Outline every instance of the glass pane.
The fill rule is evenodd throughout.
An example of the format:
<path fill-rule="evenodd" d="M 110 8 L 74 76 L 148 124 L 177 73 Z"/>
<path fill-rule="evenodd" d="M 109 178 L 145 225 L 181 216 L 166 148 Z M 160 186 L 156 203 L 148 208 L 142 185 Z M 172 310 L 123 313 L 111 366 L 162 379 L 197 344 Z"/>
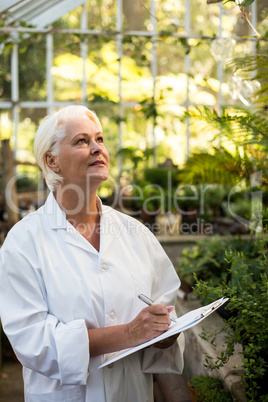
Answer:
<path fill-rule="evenodd" d="M 57 101 L 63 101 L 76 100 L 81 101 L 81 90 L 82 68 L 82 60 L 80 56 L 80 48 L 81 38 L 74 35 L 68 34 L 59 34 L 54 36 L 54 61 L 52 69 L 54 92 L 54 99 Z"/>
<path fill-rule="evenodd" d="M 191 63 L 189 93 L 190 103 L 201 105 L 214 105 L 217 101 L 217 95 L 219 88 L 218 74 L 217 67 L 217 63 L 213 57 L 210 51 L 210 41 L 202 41 L 195 39 L 189 39 L 190 49 L 190 55 Z"/>
<path fill-rule="evenodd" d="M 88 43 L 88 56 L 86 65 L 87 95 L 89 101 L 95 100 L 118 102 L 118 59 L 115 42 L 108 37 L 100 37 L 97 42 L 95 37 L 90 37 Z"/>
<path fill-rule="evenodd" d="M 169 37 L 164 40 L 163 39 L 158 41 L 157 54 L 157 69 L 156 92 L 156 99 L 157 103 L 182 104 L 186 101 L 186 82 L 187 84 L 186 76 L 184 72 L 185 61 L 185 49 L 182 43 L 179 39 Z"/>
<path fill-rule="evenodd" d="M 242 36 L 249 35 L 249 33 L 242 34 L 241 29 L 241 25 L 247 25 L 244 20 L 244 22 L 245 23 L 241 24 L 240 20 L 241 14 L 239 8 L 234 3 L 232 4 L 225 3 L 224 7 L 222 9 L 222 28 L 224 33 L 226 34 L 227 32 L 234 36 Z"/>
<path fill-rule="evenodd" d="M 218 4 L 206 4 L 206 2 L 202 0 L 195 0 L 190 2 L 191 22 L 191 33 L 208 36 L 218 35 L 219 19 L 219 8 Z M 189 5 L 189 2 L 185 3 Z"/>
<path fill-rule="evenodd" d="M 88 27 L 89 29 L 104 30 L 116 30 L 116 1 L 112 0 L 92 0 L 87 2 L 87 11 Z"/>
<path fill-rule="evenodd" d="M 150 20 L 151 18 L 150 11 L 150 7 L 151 0 L 133 0 L 131 1 L 127 0 L 123 0 L 123 29 L 128 30 L 141 31 L 152 30 L 152 25 Z"/>
<path fill-rule="evenodd" d="M 118 67 L 118 59 L 115 48 L 115 43 L 111 41 L 106 37 L 98 37 L 97 41 L 95 37 L 90 36 L 87 43 L 88 55 L 85 66 L 87 86 L 87 96 L 89 100 L 96 98 L 109 99 L 113 101 L 118 101 L 118 79 L 117 75 Z M 77 101 L 82 101 L 82 89 L 83 61 L 80 55 L 80 51 L 81 39 L 72 35 L 61 35 L 57 39 L 58 44 L 55 50 L 54 55 L 53 80 L 54 84 L 54 96 L 55 100 L 68 101 L 70 100 Z"/>
<path fill-rule="evenodd" d="M 146 98 L 149 98 L 153 96 L 153 85 L 150 68 L 151 58 L 151 49 L 152 45 L 151 41 L 148 41 L 148 38 L 131 36 L 124 37 L 123 50 L 123 55 L 121 63 L 122 89 L 122 98 L 124 102 L 132 101 L 137 102 L 141 101 Z"/>
<path fill-rule="evenodd" d="M 97 30 L 115 30 L 116 26 L 116 2 L 112 0 L 91 0 L 86 2 L 87 18 L 87 25 L 88 29 Z M 81 17 L 84 7 L 80 6 L 73 10 L 69 13 L 64 15 L 52 25 L 57 28 L 62 28 L 81 29 Z"/>
<path fill-rule="evenodd" d="M 70 12 L 66 14 L 64 14 L 61 18 L 57 20 L 52 24 L 53 28 L 58 29 L 80 29 L 81 27 L 81 17 L 83 9 L 83 8 L 84 7 L 80 6 Z"/>
<path fill-rule="evenodd" d="M 174 33 L 185 34 L 185 0 L 162 0 L 157 2 L 157 19 L 158 17 L 157 26 L 158 31 L 167 34 Z"/>
<path fill-rule="evenodd" d="M 45 35 L 40 35 L 28 38 L 19 44 L 19 96 L 22 101 L 37 101 L 46 99 L 46 40 Z"/>

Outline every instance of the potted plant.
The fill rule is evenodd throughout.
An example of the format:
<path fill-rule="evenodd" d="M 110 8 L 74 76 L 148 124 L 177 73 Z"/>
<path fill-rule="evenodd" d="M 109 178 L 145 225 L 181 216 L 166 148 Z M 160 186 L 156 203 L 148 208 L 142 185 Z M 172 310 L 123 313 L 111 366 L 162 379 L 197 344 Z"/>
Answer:
<path fill-rule="evenodd" d="M 194 402 L 232 402 L 233 400 L 231 395 L 223 386 L 222 382 L 217 378 L 206 375 L 201 374 L 192 378 L 188 383 L 192 400 Z"/>

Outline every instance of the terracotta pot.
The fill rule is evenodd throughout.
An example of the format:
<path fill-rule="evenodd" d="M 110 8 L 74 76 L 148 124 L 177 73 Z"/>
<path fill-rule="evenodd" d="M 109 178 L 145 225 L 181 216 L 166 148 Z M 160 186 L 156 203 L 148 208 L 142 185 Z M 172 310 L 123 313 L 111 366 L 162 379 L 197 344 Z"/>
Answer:
<path fill-rule="evenodd" d="M 190 385 L 190 381 L 187 382 L 187 383 L 190 393 L 192 401 L 193 402 L 197 401 L 196 400 L 195 398 L 196 390 L 192 387 Z"/>

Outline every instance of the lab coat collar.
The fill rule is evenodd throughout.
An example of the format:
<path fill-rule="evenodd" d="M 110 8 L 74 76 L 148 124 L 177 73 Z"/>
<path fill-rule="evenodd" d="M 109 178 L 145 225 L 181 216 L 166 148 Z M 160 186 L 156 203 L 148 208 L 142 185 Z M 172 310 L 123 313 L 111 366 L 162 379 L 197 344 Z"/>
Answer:
<path fill-rule="evenodd" d="M 76 246 L 84 249 L 93 253 L 98 254 L 98 251 L 66 220 L 66 213 L 62 211 L 57 202 L 52 192 L 51 192 L 48 197 L 44 206 L 46 215 L 48 219 L 51 229 L 66 229 L 66 236 L 65 241 Z M 111 228 L 110 214 L 108 213 L 110 209 L 109 207 L 105 207 L 105 212 L 103 209 L 102 203 L 99 197 L 97 197 L 98 207 L 99 212 L 101 216 L 100 248 L 100 252 L 104 251 L 110 244 L 114 238 L 114 234 Z"/>
<path fill-rule="evenodd" d="M 66 217 L 66 213 L 61 209 L 56 200 L 54 196 L 53 192 L 50 192 L 48 196 L 44 206 L 45 212 L 48 218 L 48 220 L 52 229 L 62 229 L 62 228 L 66 229 L 73 226 L 67 221 Z M 97 207 L 100 214 L 101 216 L 102 214 L 102 203 L 101 199 L 97 196 Z"/>
<path fill-rule="evenodd" d="M 66 229 L 67 227 L 67 223 L 66 214 L 59 206 L 53 194 L 53 192 L 50 192 L 45 203 L 44 208 L 48 221 L 52 229 Z"/>

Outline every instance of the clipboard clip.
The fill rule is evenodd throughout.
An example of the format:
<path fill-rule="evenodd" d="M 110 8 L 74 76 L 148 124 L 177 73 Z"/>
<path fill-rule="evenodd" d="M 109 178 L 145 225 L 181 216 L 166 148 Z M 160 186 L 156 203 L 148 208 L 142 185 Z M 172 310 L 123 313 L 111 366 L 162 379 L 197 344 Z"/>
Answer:
<path fill-rule="evenodd" d="M 203 318 L 210 314 L 210 313 L 216 309 L 222 304 L 223 300 L 224 299 L 221 299 L 217 301 L 205 310 L 199 315 L 201 316 L 196 319 L 200 318 Z"/>

